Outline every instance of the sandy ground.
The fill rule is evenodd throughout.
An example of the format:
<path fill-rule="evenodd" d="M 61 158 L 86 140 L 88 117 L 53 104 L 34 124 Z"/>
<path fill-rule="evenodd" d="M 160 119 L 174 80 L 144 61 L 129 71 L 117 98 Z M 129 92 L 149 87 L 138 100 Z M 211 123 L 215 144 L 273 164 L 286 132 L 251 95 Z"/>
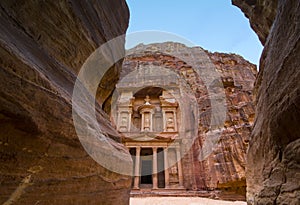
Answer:
<path fill-rule="evenodd" d="M 130 205 L 232 205 L 244 205 L 248 204 L 246 202 L 236 201 L 235 202 L 227 201 L 216 200 L 204 198 L 196 197 L 153 197 L 137 198 L 135 197 L 130 199 Z"/>

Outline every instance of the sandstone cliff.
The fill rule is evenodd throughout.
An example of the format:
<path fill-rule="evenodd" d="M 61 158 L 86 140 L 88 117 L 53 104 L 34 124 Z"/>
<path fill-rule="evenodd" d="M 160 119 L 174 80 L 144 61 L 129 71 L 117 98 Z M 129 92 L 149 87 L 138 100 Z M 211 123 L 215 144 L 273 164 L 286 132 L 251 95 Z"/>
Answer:
<path fill-rule="evenodd" d="M 256 117 L 253 131 L 251 135 L 247 157 L 247 167 L 246 171 L 247 185 L 247 200 L 249 204 L 300 204 L 300 131 L 299 127 L 300 115 L 299 109 L 300 95 L 300 72 L 299 68 L 300 62 L 300 2 L 291 0 L 267 0 L 253 1 L 249 4 L 250 1 L 234 0 L 232 2 L 241 8 L 250 19 L 250 23 L 262 41 L 265 46 L 263 52 L 260 62 L 260 70 L 256 84 Z"/>
<path fill-rule="evenodd" d="M 278 0 L 232 0 L 232 4 L 237 6 L 241 8 L 247 18 L 249 18 L 250 24 L 252 28 L 257 34 L 262 44 L 266 44 L 265 43 L 270 32 L 271 27 L 275 18 L 277 9 L 277 4 Z"/>
<path fill-rule="evenodd" d="M 77 137 L 72 120 L 72 106 L 71 102 L 72 92 L 77 73 L 88 56 L 100 45 L 113 38 L 125 33 L 128 25 L 129 12 L 125 1 L 121 0 L 112 1 L 106 0 L 102 1 L 23 1 L 9 0 L 0 2 L 0 85 L 0 165 L 0 203 L 13 204 L 128 204 L 129 197 L 130 177 L 116 174 L 100 166 L 85 152 Z M 124 161 L 129 160 L 129 154 L 118 142 L 119 135 L 111 125 L 106 115 L 98 104 L 96 114 L 101 126 L 102 131 L 111 145 L 118 146 L 121 151 L 128 155 Z M 120 67 L 118 63 L 110 69 L 105 78 L 110 79 L 110 85 L 101 86 L 98 102 L 103 102 L 108 98 L 118 78 Z M 124 52 L 124 48 L 120 48 L 120 52 Z"/>
<path fill-rule="evenodd" d="M 125 58 L 122 71 L 120 76 L 125 76 L 129 73 L 141 67 L 146 67 L 157 66 L 169 69 L 177 73 L 186 82 L 197 101 L 199 114 L 199 126 L 198 135 L 193 145 L 191 150 L 187 152 L 183 159 L 183 167 L 185 187 L 191 190 L 204 189 L 214 189 L 218 188 L 226 190 L 233 190 L 245 195 L 245 156 L 250 133 L 252 129 L 254 114 L 254 106 L 252 100 L 252 90 L 256 75 L 256 66 L 248 62 L 240 56 L 232 54 L 215 53 L 211 53 L 198 47 L 190 48 L 177 43 L 167 42 L 169 43 L 143 45 L 141 44 L 129 51 L 130 55 Z M 210 125 L 211 111 L 211 102 L 207 92 L 207 88 L 202 81 L 203 76 L 199 76 L 193 67 L 182 60 L 162 52 L 157 48 L 163 48 L 168 51 L 177 47 L 183 48 L 186 52 L 180 53 L 189 60 L 194 61 L 192 54 L 194 52 L 203 67 L 209 66 L 204 58 L 209 57 L 215 68 L 220 75 L 224 86 L 223 91 L 226 95 L 227 116 L 223 125 L 217 128 Z M 214 132 L 218 133 L 221 132 L 221 136 L 216 146 L 213 151 L 206 160 L 202 161 L 198 158 L 202 149 L 202 145 L 207 139 L 215 136 Z M 192 114 L 188 114 L 188 119 L 182 121 L 180 127 L 192 121 Z"/>

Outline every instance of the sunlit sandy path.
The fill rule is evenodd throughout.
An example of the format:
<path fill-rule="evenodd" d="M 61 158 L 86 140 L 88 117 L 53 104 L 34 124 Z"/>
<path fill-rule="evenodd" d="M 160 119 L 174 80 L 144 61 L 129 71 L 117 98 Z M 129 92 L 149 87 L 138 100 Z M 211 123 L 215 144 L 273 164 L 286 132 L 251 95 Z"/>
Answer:
<path fill-rule="evenodd" d="M 234 202 L 228 201 L 223 201 L 210 199 L 197 197 L 146 197 L 144 198 L 131 198 L 130 201 L 130 205 L 232 205 L 230 204 L 237 205 L 245 205 L 248 203 L 239 201 Z"/>

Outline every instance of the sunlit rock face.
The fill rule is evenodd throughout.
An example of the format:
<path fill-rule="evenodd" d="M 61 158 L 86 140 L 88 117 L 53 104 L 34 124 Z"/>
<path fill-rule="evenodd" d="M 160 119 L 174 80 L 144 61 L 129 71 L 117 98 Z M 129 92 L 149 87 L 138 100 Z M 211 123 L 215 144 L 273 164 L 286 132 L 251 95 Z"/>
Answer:
<path fill-rule="evenodd" d="M 300 27 L 300 2 L 291 0 L 283 1 L 266 1 L 255 1 L 251 8 L 245 4 L 248 1 L 232 1 L 237 5 L 249 16 L 252 27 L 259 26 L 263 30 L 268 31 L 262 36 L 259 30 L 254 29 L 261 38 L 266 39 L 265 46 L 261 59 L 260 71 L 258 77 L 255 87 L 257 95 L 256 118 L 249 145 L 249 150 L 247 156 L 247 167 L 246 171 L 247 185 L 247 199 L 249 204 L 300 204 L 300 131 L 299 127 L 300 115 L 299 109 L 300 95 L 300 72 L 299 67 L 300 45 L 299 41 Z M 260 23 L 268 18 L 263 11 L 271 11 L 266 14 L 275 17 L 271 27 Z M 256 8 L 262 8 L 257 11 Z"/>
<path fill-rule="evenodd" d="M 71 100 L 74 83 L 78 72 L 89 55 L 99 46 L 109 40 L 125 33 L 128 25 L 129 12 L 124 0 L 84 1 L 21 1 L 9 0 L 1 1 L 0 18 L 0 52 L 1 58 L 0 81 L 1 85 L 0 98 L 0 189 L 0 203 L 11 204 L 128 204 L 129 200 L 130 177 L 117 174 L 104 168 L 98 164 L 87 154 L 77 138 L 72 120 L 72 107 Z M 106 115 L 97 103 L 96 108 L 96 115 L 102 131 L 111 145 L 116 147 L 128 157 L 120 160 L 131 162 L 129 152 L 118 143 L 119 135 L 111 125 Z M 98 102 L 104 102 L 109 97 L 119 76 L 120 64 L 112 67 L 105 77 L 98 95 Z M 124 48 L 120 47 L 120 52 L 124 52 Z"/>
<path fill-rule="evenodd" d="M 255 66 L 244 59 L 240 56 L 232 54 L 216 53 L 211 53 L 199 47 L 190 48 L 181 44 L 171 43 L 154 44 L 146 45 L 141 44 L 134 48 L 128 51 L 129 55 L 124 59 L 121 75 L 121 79 L 132 72 L 136 70 L 141 74 L 141 69 L 148 67 L 159 67 L 163 70 L 169 70 L 179 75 L 181 80 L 185 82 L 187 86 L 186 93 L 185 99 L 179 99 L 186 103 L 189 97 L 196 99 L 197 109 L 199 116 L 198 127 L 193 145 L 185 154 L 182 161 L 183 165 L 184 187 L 190 190 L 219 189 L 237 192 L 245 196 L 245 188 L 246 184 L 245 179 L 245 156 L 248 142 L 254 119 L 254 107 L 252 99 L 252 91 L 257 72 Z M 219 74 L 225 99 L 225 119 L 221 126 L 217 127 L 210 126 L 212 109 L 207 87 L 202 80 L 208 76 L 199 76 L 193 67 L 181 59 L 161 52 L 160 48 L 167 50 L 175 49 L 177 47 L 186 52 L 178 54 L 193 62 L 193 53 L 203 68 L 213 65 L 213 69 Z M 220 133 L 220 137 L 214 147 L 212 152 L 205 160 L 201 160 L 200 154 L 203 152 L 202 148 L 205 141 L 218 135 Z M 186 127 L 192 126 L 193 121 L 196 119 L 192 113 L 181 113 L 188 117 L 179 122 L 179 126 Z M 183 145 L 185 138 L 188 139 L 188 130 L 185 137 L 183 133 Z M 144 78 L 140 78 L 137 82 L 142 82 Z M 217 113 L 222 111 L 214 110 Z M 206 59 L 209 59 L 210 65 Z M 165 81 L 169 81 L 166 77 Z"/>

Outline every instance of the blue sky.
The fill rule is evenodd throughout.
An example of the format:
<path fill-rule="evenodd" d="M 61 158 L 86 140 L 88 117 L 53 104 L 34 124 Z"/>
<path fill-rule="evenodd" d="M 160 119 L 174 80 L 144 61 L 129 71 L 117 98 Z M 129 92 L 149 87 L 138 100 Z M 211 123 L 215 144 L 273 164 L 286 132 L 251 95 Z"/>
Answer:
<path fill-rule="evenodd" d="M 238 8 L 232 5 L 230 0 L 149 0 L 126 0 L 130 10 L 130 21 L 127 33 L 148 30 L 155 30 L 173 33 L 182 37 L 212 52 L 216 51 L 220 52 L 233 53 L 239 54 L 249 61 L 258 65 L 260 54 L 261 56 L 262 46 L 258 38 L 254 32 L 250 27 L 248 20 Z M 132 45 L 126 47 L 132 47 Z"/>

